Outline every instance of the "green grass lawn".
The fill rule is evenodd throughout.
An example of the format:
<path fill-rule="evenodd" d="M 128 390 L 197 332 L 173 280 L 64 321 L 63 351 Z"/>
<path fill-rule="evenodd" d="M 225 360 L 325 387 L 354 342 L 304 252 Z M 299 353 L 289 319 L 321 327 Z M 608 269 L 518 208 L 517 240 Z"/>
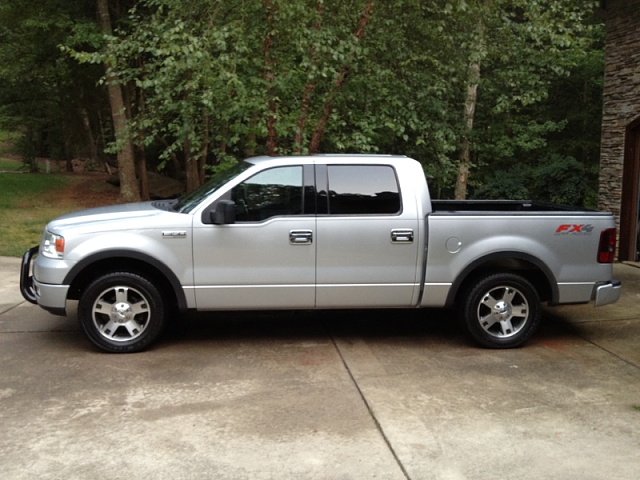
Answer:
<path fill-rule="evenodd" d="M 53 194 L 74 182 L 79 181 L 73 176 L 58 174 L 0 173 L 0 234 L 0 256 L 21 256 L 26 249 L 39 243 L 43 229 L 47 222 L 60 215 L 78 208 L 72 205 L 60 203 L 56 204 L 52 199 Z M 0 159 L 0 170 L 18 170 L 22 163 L 5 159 Z"/>
<path fill-rule="evenodd" d="M 22 162 L 17 161 L 0 157 L 0 171 L 19 171 L 23 165 Z"/>

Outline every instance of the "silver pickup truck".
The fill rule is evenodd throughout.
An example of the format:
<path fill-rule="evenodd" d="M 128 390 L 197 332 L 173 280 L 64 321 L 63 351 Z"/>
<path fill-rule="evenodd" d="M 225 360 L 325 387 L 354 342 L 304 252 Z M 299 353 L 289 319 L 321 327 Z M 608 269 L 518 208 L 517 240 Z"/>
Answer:
<path fill-rule="evenodd" d="M 619 300 L 621 282 L 611 279 L 616 240 L 615 219 L 608 213 L 573 209 L 526 201 L 432 201 L 421 165 L 415 160 L 402 156 L 324 155 L 318 156 L 250 158 L 211 180 L 200 189 L 177 200 L 111 206 L 67 214 L 46 225 L 41 244 L 24 253 L 20 287 L 25 298 L 51 312 L 64 315 L 68 300 L 78 300 L 78 317 L 88 338 L 104 351 L 131 352 L 145 349 L 160 335 L 167 317 L 182 311 L 455 307 L 471 336 L 483 346 L 498 348 L 518 347 L 535 332 L 541 317 L 541 302 L 558 304 L 594 302 L 597 307 Z"/>

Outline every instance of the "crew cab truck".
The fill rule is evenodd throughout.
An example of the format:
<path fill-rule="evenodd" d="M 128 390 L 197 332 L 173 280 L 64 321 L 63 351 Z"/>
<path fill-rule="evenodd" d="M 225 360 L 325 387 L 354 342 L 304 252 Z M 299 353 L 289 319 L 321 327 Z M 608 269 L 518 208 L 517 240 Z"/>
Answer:
<path fill-rule="evenodd" d="M 70 213 L 48 223 L 40 245 L 24 253 L 20 287 L 25 298 L 51 312 L 64 315 L 68 300 L 78 300 L 78 318 L 89 340 L 108 352 L 135 352 L 146 348 L 159 336 L 168 317 L 182 311 L 277 310 L 455 307 L 471 336 L 484 347 L 505 348 L 520 346 L 534 333 L 540 321 L 542 304 L 594 303 L 596 307 L 618 301 L 621 283 L 612 279 L 616 232 L 612 214 L 574 209 L 525 201 L 432 201 L 423 170 L 418 161 L 402 156 L 324 155 L 316 156 L 250 158 L 214 178 L 197 191 L 175 200 L 111 206 Z"/>

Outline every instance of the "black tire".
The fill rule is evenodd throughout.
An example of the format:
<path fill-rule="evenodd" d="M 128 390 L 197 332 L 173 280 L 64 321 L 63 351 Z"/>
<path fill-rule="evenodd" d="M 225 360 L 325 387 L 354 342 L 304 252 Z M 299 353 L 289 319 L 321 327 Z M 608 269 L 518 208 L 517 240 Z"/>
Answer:
<path fill-rule="evenodd" d="M 520 275 L 508 273 L 498 273 L 484 277 L 471 286 L 464 295 L 461 311 L 462 320 L 471 336 L 483 346 L 493 348 L 512 348 L 520 346 L 530 338 L 539 326 L 541 314 L 541 303 L 538 293 L 531 283 Z"/>
<path fill-rule="evenodd" d="M 86 335 L 94 344 L 103 350 L 114 353 L 131 353 L 143 350 L 155 341 L 163 331 L 166 319 L 166 307 L 161 292 L 147 279 L 136 274 L 125 272 L 118 272 L 104 275 L 95 280 L 82 294 L 78 306 L 78 317 Z"/>

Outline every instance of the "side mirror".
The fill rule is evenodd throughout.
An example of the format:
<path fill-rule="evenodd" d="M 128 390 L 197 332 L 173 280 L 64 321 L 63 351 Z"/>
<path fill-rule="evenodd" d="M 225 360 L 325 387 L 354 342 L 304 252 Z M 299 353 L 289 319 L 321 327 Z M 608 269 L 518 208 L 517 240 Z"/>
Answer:
<path fill-rule="evenodd" d="M 234 202 L 229 200 L 220 200 L 217 205 L 215 211 L 211 212 L 211 219 L 213 224 L 220 225 L 233 224 L 236 220 L 236 206 Z"/>

